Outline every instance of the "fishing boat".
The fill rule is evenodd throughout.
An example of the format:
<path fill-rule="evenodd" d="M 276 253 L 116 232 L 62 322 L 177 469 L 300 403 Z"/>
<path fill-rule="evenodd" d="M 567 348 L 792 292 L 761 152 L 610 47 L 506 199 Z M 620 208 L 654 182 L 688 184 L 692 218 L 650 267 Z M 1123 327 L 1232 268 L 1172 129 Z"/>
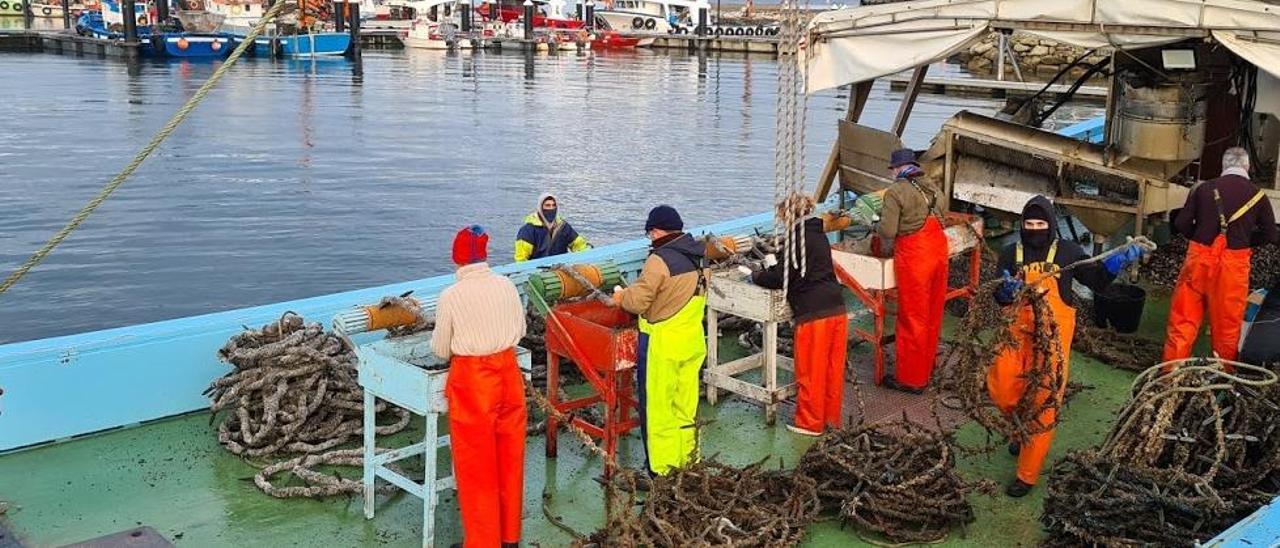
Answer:
<path fill-rule="evenodd" d="M 24 11 L 23 9 L 25 0 L 0 0 L 0 17 L 9 16 L 22 16 Z"/>
<path fill-rule="evenodd" d="M 295 7 L 286 8 L 286 12 L 270 25 L 264 34 L 255 39 L 253 54 L 260 57 L 274 57 L 278 56 L 300 58 L 338 56 L 345 54 L 350 47 L 351 39 L 349 33 L 329 32 L 325 17 L 316 17 L 329 8 L 320 2 L 302 0 L 305 13 L 300 15 Z M 265 13 L 265 6 L 260 0 L 207 0 L 205 7 L 209 12 L 219 14 L 224 18 L 220 29 L 238 38 L 244 38 Z"/>
<path fill-rule="evenodd" d="M 411 17 L 409 28 L 400 35 L 405 47 L 419 49 L 444 50 L 470 46 L 471 42 L 460 35 L 461 23 L 460 9 L 470 9 L 470 5 L 462 3 L 457 0 L 422 0 L 420 1 L 394 1 L 389 3 L 387 7 L 393 7 Z"/>
<path fill-rule="evenodd" d="M 161 26 L 152 26 L 147 3 L 135 3 L 135 10 L 138 14 L 136 30 L 140 44 L 139 53 L 145 57 L 183 59 L 220 59 L 228 56 L 234 47 L 234 39 L 230 34 L 207 30 L 217 28 L 217 23 L 208 23 L 200 13 L 179 12 L 178 17 L 180 23 L 175 26 L 168 22 Z M 104 0 L 97 11 L 85 10 L 77 20 L 76 29 L 79 34 L 96 38 L 121 41 L 125 39 L 120 4 L 114 0 Z M 197 30 L 193 32 L 185 31 L 185 24 Z"/>
<path fill-rule="evenodd" d="M 885 187 L 888 152 L 897 148 L 929 66 L 995 30 L 1051 34 L 1057 40 L 1090 46 L 1123 44 L 1129 56 L 1109 75 L 1107 115 L 1054 132 L 967 112 L 945 121 L 923 162 L 951 207 L 979 204 L 996 219 L 1033 193 L 1048 192 L 1104 241 L 1148 232 L 1186 192 L 1180 176 L 1211 160 L 1207 130 L 1245 133 L 1252 119 L 1280 114 L 1280 44 L 1254 38 L 1280 29 L 1280 17 L 1238 2 L 1181 4 L 1172 0 L 1093 0 L 1045 16 L 1041 2 L 927 0 L 816 16 L 805 81 L 811 90 L 850 86 L 849 104 L 816 191 L 829 206 Z M 271 324 L 288 312 L 341 327 L 352 312 L 364 313 L 385 297 L 412 294 L 428 307 L 455 278 L 452 274 L 367 289 L 145 324 L 0 346 L 0 404 L 0 487 L 17 510 L 0 517 L 0 524 L 39 545 L 63 545 L 114 532 L 124 523 L 154 526 L 125 530 L 125 536 L 166 535 L 194 544 L 355 546 L 394 542 L 417 545 L 426 524 L 436 520 L 443 545 L 461 536 L 455 499 L 441 496 L 435 513 L 416 498 L 365 491 L 366 523 L 359 514 L 360 501 L 338 498 L 292 505 L 257 492 L 245 479 L 258 473 L 257 463 L 222 452 L 203 391 L 228 371 L 217 351 L 247 325 Z M 604 465 L 592 454 L 562 439 L 559 456 L 546 437 L 530 436 L 525 458 L 524 542 L 565 546 L 583 537 L 572 529 L 600 527 L 608 504 L 595 483 Z M 741 466 L 796 462 L 811 444 L 762 419 L 756 405 L 732 400 L 700 408 L 701 450 Z M 1058 432 L 1052 458 L 1102 442 L 1131 390 L 1134 375 L 1075 353 L 1070 367 L 1072 379 L 1092 387 L 1078 394 Z M 966 531 L 936 541 L 981 546 L 1031 545 L 1042 542 L 1041 497 L 976 502 Z M 634 240 L 561 256 L 497 266 L 532 301 L 532 280 L 556 264 L 610 265 L 619 275 L 633 280 L 650 253 L 649 240 Z M 1179 540 L 1211 546 L 1275 545 L 1280 498 L 1224 531 Z M 912 70 L 910 88 L 889 128 L 872 127 L 860 119 L 875 80 Z M 863 381 L 867 401 L 856 404 L 869 421 L 943 412 L 925 399 L 887 391 Z M 776 229 L 773 214 L 765 213 L 688 230 L 694 235 L 745 236 Z M 814 546 L 848 546 L 860 535 L 829 519 L 809 526 L 805 543 Z M 1003 450 L 986 458 L 942 456 L 975 479 L 1015 465 Z M 1110 518 L 1160 520 L 1195 503 L 1222 504 L 1212 492 L 1142 515 L 1113 511 Z M 1207 120 L 1202 105 L 1246 102 L 1255 90 L 1262 98 L 1246 115 Z M 1149 303 L 1143 337 L 1161 336 L 1168 300 Z M 1129 71 L 1160 71 L 1164 78 L 1192 78 L 1195 85 L 1151 79 L 1136 87 Z M 637 443 L 624 443 L 618 454 L 637 467 L 646 457 Z M 1250 435 L 1219 429 L 1220 444 L 1247 447 Z M 869 380 L 866 347 L 851 350 L 851 365 Z M 1240 85 L 1235 94 L 1193 93 L 1204 83 Z M 1261 159 L 1280 159 L 1280 143 L 1258 142 Z M 1165 437 L 1175 443 L 1197 443 L 1196 432 L 1172 430 Z M 983 433 L 971 423 L 955 435 L 980 444 Z M 865 315 L 882 313 L 868 308 L 852 319 L 854 328 L 867 329 Z M 376 346 L 378 337 L 365 333 L 348 341 Z M 421 442 L 418 430 L 407 442 L 434 449 L 438 441 Z M 732 338 L 710 341 L 714 348 L 735 348 Z M 1221 423 L 1227 411 L 1206 391 Z M 317 482 L 334 480 L 328 473 L 312 473 Z M 1134 89 L 1162 92 L 1142 95 L 1135 106 Z M 1227 82 L 1232 70 L 1249 77 Z M 1275 202 L 1280 193 L 1266 188 L 1265 196 Z M 1276 185 L 1274 172 L 1258 180 Z"/>

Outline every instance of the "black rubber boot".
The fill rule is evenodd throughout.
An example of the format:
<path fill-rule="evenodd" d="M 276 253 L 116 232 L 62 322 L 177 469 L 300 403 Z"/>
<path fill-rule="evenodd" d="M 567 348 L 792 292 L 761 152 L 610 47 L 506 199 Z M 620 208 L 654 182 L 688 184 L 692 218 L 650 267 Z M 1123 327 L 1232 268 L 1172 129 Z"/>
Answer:
<path fill-rule="evenodd" d="M 1028 494 L 1033 487 L 1033 486 L 1015 478 L 1008 486 L 1006 489 L 1006 493 L 1009 497 L 1018 498 L 1022 497 Z"/>
<path fill-rule="evenodd" d="M 1021 448 L 1019 444 L 1015 442 L 1008 445 L 1008 451 L 1010 455 L 1015 456 L 1019 456 Z"/>
<path fill-rule="evenodd" d="M 501 544 L 501 548 L 519 548 L 519 544 L 518 542 L 508 543 L 505 542 Z"/>
<path fill-rule="evenodd" d="M 917 395 L 923 394 L 925 390 L 924 388 L 915 388 L 906 386 L 898 383 L 894 377 L 890 376 L 885 376 L 882 381 L 882 386 L 889 389 L 901 392 Z"/>

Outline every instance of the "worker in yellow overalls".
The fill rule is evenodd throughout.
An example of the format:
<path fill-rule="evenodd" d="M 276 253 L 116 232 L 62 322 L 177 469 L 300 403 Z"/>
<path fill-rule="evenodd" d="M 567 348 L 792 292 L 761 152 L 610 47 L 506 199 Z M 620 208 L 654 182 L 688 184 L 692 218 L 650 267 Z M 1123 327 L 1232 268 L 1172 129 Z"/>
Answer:
<path fill-rule="evenodd" d="M 683 231 L 683 223 L 675 208 L 663 205 L 650 210 L 645 230 L 652 243 L 650 253 L 637 280 L 627 288 L 615 288 L 613 298 L 624 310 L 639 315 L 640 335 L 637 352 L 637 375 L 639 410 L 649 472 L 652 476 L 666 474 L 696 458 L 697 442 L 695 428 L 700 371 L 706 355 L 704 323 L 706 276 L 704 265 L 705 246 Z"/>
<path fill-rule="evenodd" d="M 1051 356 L 1039 356 L 1033 344 L 1036 322 L 1031 305 L 1025 301 L 1018 308 L 1009 346 L 999 353 L 988 371 L 987 386 L 992 401 L 1002 412 L 1011 413 L 1029 387 L 1024 374 L 1042 360 L 1049 360 L 1052 367 L 1060 368 L 1064 377 L 1069 374 L 1070 354 L 1076 319 L 1072 281 L 1078 281 L 1095 291 L 1104 291 L 1119 271 L 1142 256 L 1142 248 L 1131 245 L 1101 261 L 1064 268 L 1089 257 L 1077 242 L 1058 239 L 1056 209 L 1046 197 L 1036 196 L 1025 205 L 1022 215 L 1019 242 L 1005 246 L 996 265 L 1005 280 L 996 290 L 995 300 L 1004 306 L 1011 306 L 1024 286 L 1043 295 L 1057 327 L 1059 352 Z M 1036 484 L 1054 435 L 1051 427 L 1032 436 L 1026 446 L 1010 444 L 1010 452 L 1018 456 L 1016 476 L 1005 491 L 1011 497 L 1023 497 Z M 1034 398 L 1037 405 L 1051 398 L 1062 398 L 1065 384 L 1053 390 L 1043 387 L 1030 387 L 1038 391 Z M 1036 420 L 1042 427 L 1056 425 L 1056 409 L 1046 409 Z"/>

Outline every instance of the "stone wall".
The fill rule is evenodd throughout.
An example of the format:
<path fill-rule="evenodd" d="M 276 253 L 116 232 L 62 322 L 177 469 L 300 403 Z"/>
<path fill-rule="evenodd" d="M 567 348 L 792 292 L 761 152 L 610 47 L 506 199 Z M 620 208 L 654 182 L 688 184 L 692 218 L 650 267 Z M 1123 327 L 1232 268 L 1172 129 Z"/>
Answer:
<path fill-rule="evenodd" d="M 1086 52 L 1084 48 L 1067 45 L 1029 35 L 1014 33 L 1009 39 L 1012 49 L 1016 55 L 1019 66 L 1024 75 L 1052 76 Z M 971 71 L 978 74 L 995 74 L 998 56 L 997 33 L 991 33 L 987 38 L 971 47 L 968 51 L 958 54 L 958 59 Z M 1100 50 L 1085 58 L 1082 62 L 1092 64 L 1106 58 L 1110 53 L 1104 50 Z M 1011 60 L 1006 56 L 1005 75 L 1007 79 L 1015 78 Z M 1077 67 L 1069 73 L 1074 76 L 1082 74 L 1085 69 Z"/>

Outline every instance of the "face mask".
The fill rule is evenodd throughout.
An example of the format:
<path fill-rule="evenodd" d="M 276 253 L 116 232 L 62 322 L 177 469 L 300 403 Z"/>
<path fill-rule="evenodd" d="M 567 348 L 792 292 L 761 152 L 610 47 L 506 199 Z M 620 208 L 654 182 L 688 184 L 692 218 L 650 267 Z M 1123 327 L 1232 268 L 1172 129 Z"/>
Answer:
<path fill-rule="evenodd" d="M 1048 228 L 1042 229 L 1028 229 L 1024 227 L 1021 230 L 1021 238 L 1024 246 L 1036 248 L 1042 248 L 1050 245 L 1050 231 Z"/>
<path fill-rule="evenodd" d="M 547 223 L 554 223 L 556 220 L 558 208 L 553 208 L 549 209 L 542 209 L 541 212 L 544 219 Z"/>

